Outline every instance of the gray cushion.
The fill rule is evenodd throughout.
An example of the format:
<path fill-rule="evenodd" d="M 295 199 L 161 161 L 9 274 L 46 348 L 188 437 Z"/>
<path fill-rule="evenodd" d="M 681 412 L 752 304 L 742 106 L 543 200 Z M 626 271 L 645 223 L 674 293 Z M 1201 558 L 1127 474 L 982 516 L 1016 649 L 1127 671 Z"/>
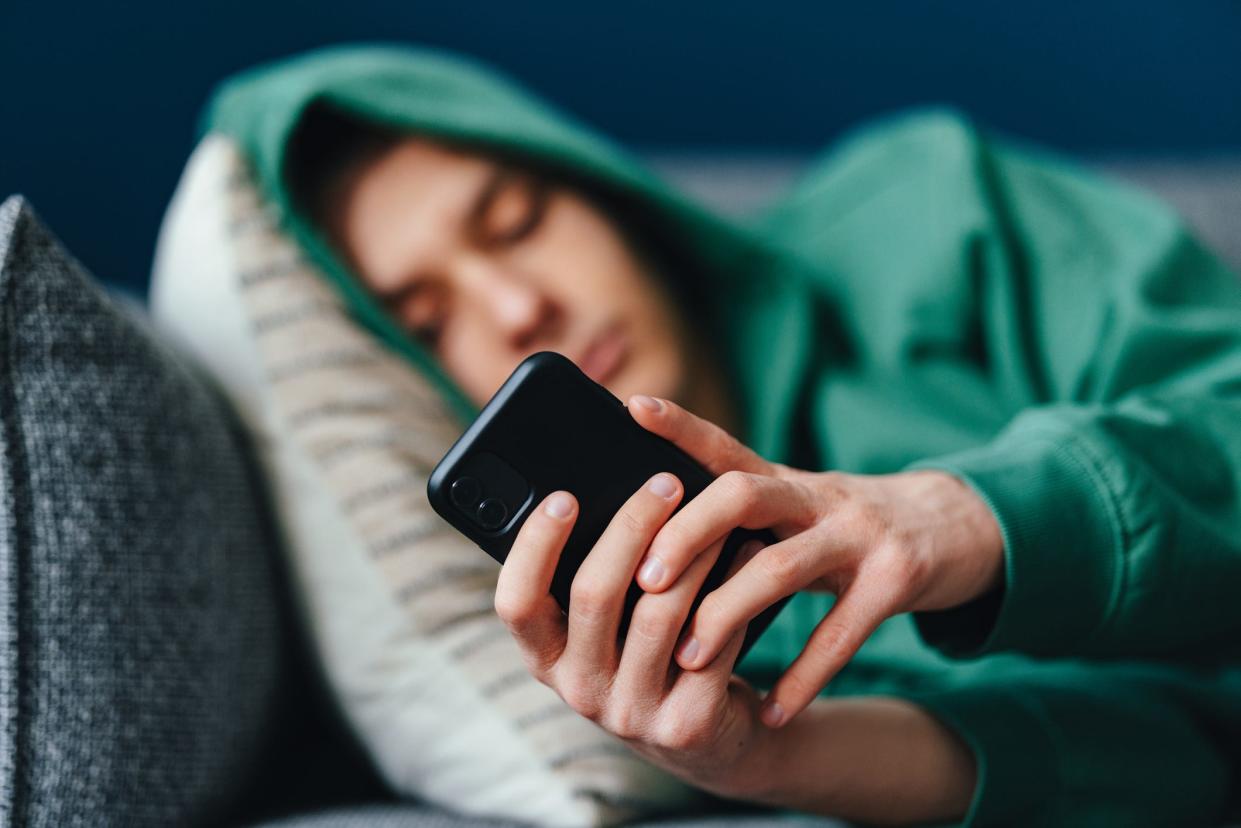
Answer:
<path fill-rule="evenodd" d="M 1241 156 L 1234 154 L 1211 157 L 1090 157 L 1084 162 L 1103 173 L 1132 183 L 1165 200 L 1184 217 L 1199 238 L 1235 269 L 1241 273 Z M 797 180 L 811 162 L 809 157 L 793 154 L 702 154 L 666 152 L 647 156 L 653 167 L 680 188 L 714 208 L 729 215 L 746 216 L 761 209 Z"/>
<path fill-rule="evenodd" d="M 352 807 L 287 818 L 263 824 L 260 828 L 524 828 L 522 823 L 491 820 L 458 815 L 423 805 L 388 804 Z M 650 820 L 634 824 L 646 828 L 847 828 L 846 823 L 823 817 L 796 813 L 737 808 L 736 812 L 722 812 L 695 816 Z"/>
<path fill-rule="evenodd" d="M 206 819 L 228 805 L 257 755 L 276 688 L 279 629 L 266 527 L 253 474 L 229 415 L 212 389 L 150 334 L 141 321 L 108 298 L 44 228 L 21 198 L 11 198 L 0 207 L 0 824 L 28 826 L 105 825 L 174 825 Z"/>
<path fill-rule="evenodd" d="M 1237 272 L 1241 274 L 1241 157 L 1192 158 L 1176 159 L 1110 159 L 1098 164 L 1103 172 L 1128 181 L 1161 198 L 1178 211 L 1202 242 L 1216 253 Z"/>

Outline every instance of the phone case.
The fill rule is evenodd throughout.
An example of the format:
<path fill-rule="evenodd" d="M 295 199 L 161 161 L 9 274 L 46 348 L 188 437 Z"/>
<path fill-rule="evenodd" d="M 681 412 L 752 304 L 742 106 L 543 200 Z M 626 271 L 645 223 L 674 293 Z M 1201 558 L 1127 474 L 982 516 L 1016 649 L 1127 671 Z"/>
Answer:
<path fill-rule="evenodd" d="M 527 514 L 552 491 L 563 489 L 576 495 L 580 513 L 567 542 L 553 580 L 552 595 L 567 612 L 573 576 L 621 505 L 656 473 L 664 470 L 677 476 L 686 490 L 677 510 L 703 491 L 714 477 L 679 447 L 641 427 L 612 393 L 586 376 L 572 361 L 555 352 L 541 352 L 524 359 L 435 468 L 428 481 L 427 494 L 435 511 L 502 564 Z M 737 528 L 730 535 L 692 606 L 721 583 L 738 548 L 751 537 L 773 544 L 776 538 L 768 531 Z M 789 599 L 784 598 L 750 621 L 739 660 Z M 621 633 L 642 590 L 635 580 L 627 593 Z"/>

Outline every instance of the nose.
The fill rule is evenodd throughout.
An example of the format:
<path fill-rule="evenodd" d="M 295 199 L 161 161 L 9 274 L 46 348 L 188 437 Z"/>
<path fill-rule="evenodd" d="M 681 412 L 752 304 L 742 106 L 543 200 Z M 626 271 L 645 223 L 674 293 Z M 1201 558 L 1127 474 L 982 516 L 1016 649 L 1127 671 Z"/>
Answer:
<path fill-rule="evenodd" d="M 556 304 L 551 296 L 533 280 L 513 268 L 491 261 L 483 256 L 472 256 L 462 260 L 459 266 L 460 281 L 466 286 L 472 301 L 477 301 L 497 331 L 509 339 L 514 348 L 523 349 L 542 336 L 546 335 L 557 314 Z"/>

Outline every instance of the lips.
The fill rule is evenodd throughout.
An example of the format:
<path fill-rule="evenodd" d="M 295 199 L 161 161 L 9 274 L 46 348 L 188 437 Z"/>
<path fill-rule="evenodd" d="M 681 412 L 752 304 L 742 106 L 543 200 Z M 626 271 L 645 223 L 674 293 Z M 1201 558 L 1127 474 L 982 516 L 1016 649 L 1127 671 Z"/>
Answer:
<path fill-rule="evenodd" d="M 604 384 L 622 366 L 628 355 L 629 348 L 627 338 L 619 324 L 614 324 L 593 340 L 578 361 L 579 368 L 596 383 Z"/>

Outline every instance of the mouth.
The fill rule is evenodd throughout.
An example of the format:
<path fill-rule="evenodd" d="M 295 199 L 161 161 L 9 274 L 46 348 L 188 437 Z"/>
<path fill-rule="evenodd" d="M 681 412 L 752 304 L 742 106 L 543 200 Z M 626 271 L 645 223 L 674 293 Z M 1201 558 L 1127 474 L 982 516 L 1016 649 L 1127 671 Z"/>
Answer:
<path fill-rule="evenodd" d="M 604 384 L 624 365 L 629 353 L 629 343 L 621 325 L 617 323 L 611 325 L 593 340 L 577 362 L 580 369 L 596 383 Z"/>

